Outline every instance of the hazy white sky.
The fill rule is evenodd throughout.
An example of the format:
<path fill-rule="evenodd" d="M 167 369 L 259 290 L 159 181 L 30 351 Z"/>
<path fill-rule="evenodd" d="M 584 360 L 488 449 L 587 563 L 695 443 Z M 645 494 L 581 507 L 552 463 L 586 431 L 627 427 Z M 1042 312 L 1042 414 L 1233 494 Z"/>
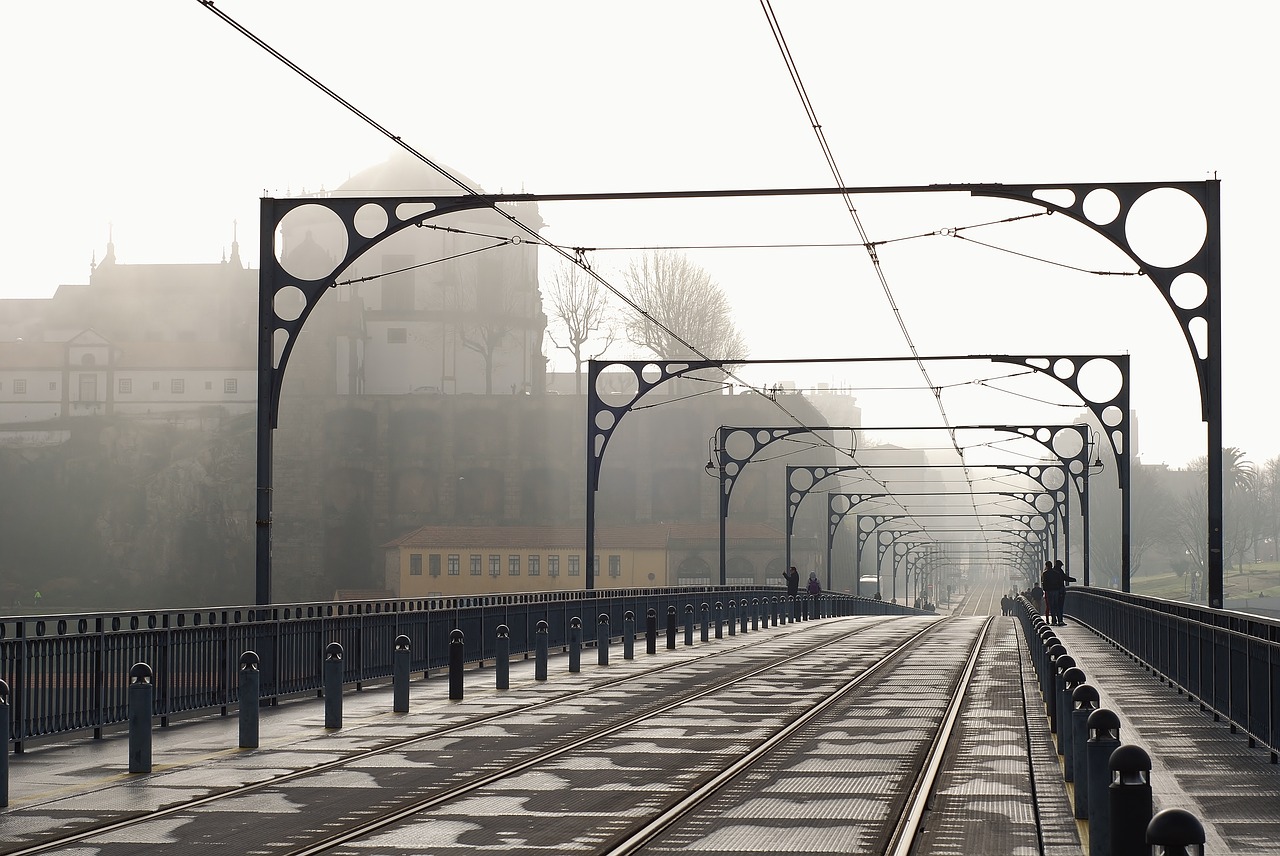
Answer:
<path fill-rule="evenodd" d="M 1272 353 L 1278 299 L 1269 259 L 1273 154 L 1276 11 L 1264 3 L 1084 2 L 1067 7 L 1020 3 L 870 3 L 773 0 L 775 11 L 845 180 L 852 185 L 1223 179 L 1224 435 L 1257 463 L 1280 453 Z M 217 6 L 418 149 L 488 189 L 542 192 L 821 186 L 832 181 L 759 4 L 748 0 L 573 2 L 222 0 Z M 7 47 L 1 55 L 9 191 L 3 226 L 6 265 L 0 296 L 46 296 L 60 284 L 87 282 L 90 258 L 103 255 L 110 223 L 121 262 L 206 262 L 220 259 L 238 221 L 242 254 L 256 264 L 257 199 L 335 186 L 392 151 L 388 142 L 193 0 L 47 0 L 6 9 Z M 1205 451 L 1192 361 L 1173 316 L 1147 279 L 1092 275 L 941 236 L 886 245 L 880 252 L 890 289 L 920 354 L 1131 352 L 1142 460 L 1179 466 Z M 861 249 L 738 249 L 689 252 L 728 291 L 755 358 L 907 354 L 884 292 Z M 750 201 L 545 204 L 546 237 L 567 247 L 852 242 L 858 237 L 838 198 Z M 872 240 L 885 240 L 1031 212 L 1027 206 L 934 194 L 860 197 L 856 204 Z M 1042 217 L 968 233 L 982 241 L 1087 270 L 1132 271 L 1132 263 L 1083 227 L 1060 217 Z M 954 422 L 1061 422 L 1072 397 L 1052 381 L 1015 380 L 1020 397 L 966 387 L 964 374 L 938 368 L 935 377 Z M 858 386 L 867 425 L 900 425 L 938 417 L 930 395 L 865 387 L 920 384 L 920 377 L 851 366 L 769 370 L 757 377 Z M 601 251 L 592 263 L 619 285 L 627 253 Z"/>

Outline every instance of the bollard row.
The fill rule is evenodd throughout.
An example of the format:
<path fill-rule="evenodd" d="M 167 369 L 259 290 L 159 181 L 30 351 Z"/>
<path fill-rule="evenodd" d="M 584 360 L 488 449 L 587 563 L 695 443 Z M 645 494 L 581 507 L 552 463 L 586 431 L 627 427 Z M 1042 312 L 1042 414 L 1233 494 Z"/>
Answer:
<path fill-rule="evenodd" d="M 708 642 L 713 619 L 715 639 L 723 638 L 726 623 L 729 636 L 809 618 L 807 599 L 796 597 L 767 597 L 728 601 L 728 605 L 701 603 L 701 641 Z M 156 702 L 152 668 L 144 662 L 131 667 L 128 694 L 129 773 L 152 772 L 152 718 Z M 238 688 L 238 747 L 244 749 L 259 748 L 261 661 L 256 651 L 246 651 L 240 656 Z M 320 695 L 324 700 L 324 728 L 335 731 L 343 727 L 343 646 L 335 640 L 324 647 Z M 408 713 L 410 706 L 411 639 L 402 633 L 393 640 L 392 707 L 395 713 Z M 464 699 L 465 638 L 461 630 L 455 629 L 448 635 L 449 700 Z M 510 629 L 505 625 L 497 626 L 495 650 L 495 687 L 502 690 L 510 688 Z M 549 624 L 541 619 L 534 627 L 534 681 L 548 680 Z M 568 672 L 581 671 L 582 623 L 576 616 L 569 621 Z M 611 637 L 609 614 L 598 615 L 596 641 L 598 666 L 609 665 Z M 636 631 L 635 613 L 628 611 L 624 614 L 622 640 L 624 660 L 633 660 Z M 657 653 L 658 613 L 653 608 L 646 613 L 645 640 L 647 654 Z M 0 679 L 0 734 L 9 734 L 11 714 L 8 685 Z M 666 616 L 666 649 L 675 650 L 677 646 L 677 608 L 669 605 Z M 8 805 L 8 751 L 0 752 L 0 809 Z M 693 646 L 695 611 L 693 603 L 685 606 L 684 645 Z M 815 603 L 813 618 L 819 617 Z"/>
<path fill-rule="evenodd" d="M 1064 781 L 1071 783 L 1074 817 L 1088 822 L 1089 856 L 1202 856 L 1205 839 L 1203 827 L 1193 815 L 1181 809 L 1169 809 L 1153 815 L 1151 757 L 1140 747 L 1120 742 L 1121 721 L 1115 712 L 1100 707 L 1100 695 L 1056 633 L 1025 599 L 1020 599 L 1021 617 L 1056 751 L 1062 758 Z"/>

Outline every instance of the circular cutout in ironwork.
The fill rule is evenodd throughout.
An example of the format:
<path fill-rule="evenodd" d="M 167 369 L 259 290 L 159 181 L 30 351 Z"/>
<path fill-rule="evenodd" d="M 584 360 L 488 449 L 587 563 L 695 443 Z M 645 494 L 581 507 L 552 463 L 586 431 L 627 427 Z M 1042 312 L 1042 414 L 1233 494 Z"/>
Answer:
<path fill-rule="evenodd" d="M 1045 468 L 1040 475 L 1040 481 L 1048 490 L 1057 490 L 1063 487 L 1067 481 L 1061 468 L 1055 467 L 1051 468 Z"/>
<path fill-rule="evenodd" d="M 302 290 L 294 286 L 286 286 L 277 291 L 273 299 L 273 311 L 280 320 L 292 322 L 300 317 L 306 308 L 306 298 Z"/>
<path fill-rule="evenodd" d="M 1083 450 L 1084 446 L 1080 431 L 1070 428 L 1062 428 L 1055 433 L 1052 439 L 1051 446 L 1055 453 L 1064 458 L 1073 458 L 1079 455 Z"/>
<path fill-rule="evenodd" d="M 1035 498 L 1033 503 L 1036 510 L 1042 513 L 1046 513 L 1054 509 L 1055 503 L 1052 497 L 1046 493 L 1039 493 Z"/>
<path fill-rule="evenodd" d="M 658 382 L 662 377 L 662 370 L 657 364 L 649 363 L 644 366 L 641 371 L 641 377 L 646 383 L 653 384 Z"/>
<path fill-rule="evenodd" d="M 1197 309 L 1204 304 L 1207 298 L 1208 287 L 1205 281 L 1199 274 L 1192 272 L 1184 272 L 1174 279 L 1170 288 L 1170 297 L 1177 306 L 1185 310 Z"/>
<path fill-rule="evenodd" d="M 283 216 L 277 226 L 276 258 L 281 268 L 290 275 L 304 281 L 318 281 L 332 274 L 345 257 L 348 249 L 347 227 L 337 213 L 321 205 L 306 204 L 292 210 Z"/>
<path fill-rule="evenodd" d="M 364 205 L 356 212 L 353 223 L 355 229 L 362 237 L 373 238 L 386 230 L 389 220 L 387 212 L 381 205 L 374 203 L 369 203 Z"/>
<path fill-rule="evenodd" d="M 831 510 L 838 515 L 845 514 L 852 508 L 852 504 L 849 498 L 843 495 L 838 495 L 831 498 Z"/>
<path fill-rule="evenodd" d="M 1074 361 L 1066 358 L 1060 358 L 1054 361 L 1052 369 L 1055 376 L 1064 380 L 1070 378 L 1075 374 L 1076 368 Z"/>
<path fill-rule="evenodd" d="M 595 419 L 596 427 L 601 430 L 608 431 L 616 424 L 616 417 L 610 410 L 602 410 L 596 413 Z"/>
<path fill-rule="evenodd" d="M 1087 361 L 1080 369 L 1076 377 L 1078 393 L 1087 401 L 1094 403 L 1104 403 L 1114 400 L 1123 387 L 1123 376 L 1118 366 L 1110 360 L 1098 358 Z"/>
<path fill-rule="evenodd" d="M 789 475 L 789 487 L 794 490 L 805 491 L 812 487 L 815 482 L 812 471 L 806 468 L 802 468 L 791 471 Z"/>
<path fill-rule="evenodd" d="M 1125 224 L 1125 232 L 1130 248 L 1144 263 L 1163 268 L 1173 268 L 1186 262 L 1195 256 L 1203 246 L 1207 235 L 1207 221 L 1200 203 L 1183 190 L 1170 187 L 1153 189 L 1142 195 L 1129 209 Z"/>
<path fill-rule="evenodd" d="M 727 435 L 724 442 L 724 452 L 735 460 L 744 461 L 754 452 L 756 445 L 752 438 L 751 434 L 745 431 L 735 430 Z"/>
<path fill-rule="evenodd" d="M 1114 192 L 1105 188 L 1097 188 L 1090 192 L 1083 201 L 1082 210 L 1086 219 L 1097 225 L 1106 225 L 1115 221 L 1121 210 L 1120 201 Z"/>
<path fill-rule="evenodd" d="M 1123 421 L 1124 415 L 1122 408 L 1114 406 L 1110 406 L 1103 409 L 1101 416 L 1101 420 L 1107 427 L 1114 427 L 1119 425 Z"/>

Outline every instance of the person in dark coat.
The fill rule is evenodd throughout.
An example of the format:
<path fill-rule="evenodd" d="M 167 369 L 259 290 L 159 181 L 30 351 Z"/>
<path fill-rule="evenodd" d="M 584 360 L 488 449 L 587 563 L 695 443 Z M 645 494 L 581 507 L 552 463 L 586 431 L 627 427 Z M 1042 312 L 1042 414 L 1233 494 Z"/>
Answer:
<path fill-rule="evenodd" d="M 788 596 L 795 597 L 798 593 L 800 577 L 798 572 L 795 566 L 791 566 L 784 574 L 784 578 L 786 581 Z"/>
<path fill-rule="evenodd" d="M 1053 565 L 1047 564 L 1046 570 L 1042 573 L 1041 584 L 1044 591 L 1049 624 L 1064 625 L 1063 611 L 1065 604 L 1065 589 L 1068 583 L 1076 579 L 1069 576 L 1065 570 L 1062 560 L 1058 560 Z"/>

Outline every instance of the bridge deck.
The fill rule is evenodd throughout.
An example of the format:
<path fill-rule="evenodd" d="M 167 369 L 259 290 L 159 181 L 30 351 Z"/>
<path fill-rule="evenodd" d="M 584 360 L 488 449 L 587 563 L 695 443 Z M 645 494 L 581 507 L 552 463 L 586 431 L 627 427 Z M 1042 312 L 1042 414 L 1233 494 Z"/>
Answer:
<path fill-rule="evenodd" d="M 0 854 L 46 840 L 65 827 L 180 804 L 241 785 L 270 780 L 290 771 L 310 768 L 483 712 L 511 709 L 704 653 L 707 644 L 724 648 L 754 644 L 818 628 L 826 622 L 808 622 L 667 651 L 645 656 L 641 640 L 635 660 L 624 662 L 616 645 L 608 668 L 595 666 L 595 651 L 584 651 L 582 672 L 568 674 L 563 656 L 552 658 L 550 682 L 534 682 L 532 661 L 512 662 L 510 691 L 494 690 L 492 669 L 468 670 L 465 701 L 449 703 L 444 675 L 411 684 L 411 714 L 392 714 L 390 687 L 373 687 L 344 695 L 344 728 L 326 732 L 323 701 L 301 699 L 262 709 L 260 749 L 237 750 L 237 717 L 211 717 L 179 722 L 154 730 L 153 773 L 144 776 L 127 774 L 127 737 L 119 731 L 97 741 L 82 738 L 36 746 L 10 760 L 10 808 L 0 812 Z M 1015 853 L 1080 854 L 1083 829 L 1074 820 L 1018 627 L 1013 619 L 999 619 L 979 664 L 948 770 L 938 785 L 933 822 L 921 840 L 921 854 Z M 1103 705 L 1121 714 L 1123 742 L 1137 742 L 1152 755 L 1156 808 L 1186 807 L 1204 822 L 1209 837 L 1205 853 L 1267 852 L 1280 844 L 1280 770 L 1256 749 L 1081 626 L 1069 625 L 1058 633 L 1102 695 Z M 84 842 L 85 852 L 119 853 L 183 841 L 180 814 L 168 822 L 101 836 Z M 264 815 L 287 808 L 250 796 L 219 810 Z M 987 594 L 976 586 L 966 611 L 972 614 Z M 1034 797 L 1025 770 L 1027 757 L 1034 763 Z M 1024 703 L 1031 709 L 1030 728 L 1023 724 Z M 377 777 L 362 777 L 361 788 Z"/>

